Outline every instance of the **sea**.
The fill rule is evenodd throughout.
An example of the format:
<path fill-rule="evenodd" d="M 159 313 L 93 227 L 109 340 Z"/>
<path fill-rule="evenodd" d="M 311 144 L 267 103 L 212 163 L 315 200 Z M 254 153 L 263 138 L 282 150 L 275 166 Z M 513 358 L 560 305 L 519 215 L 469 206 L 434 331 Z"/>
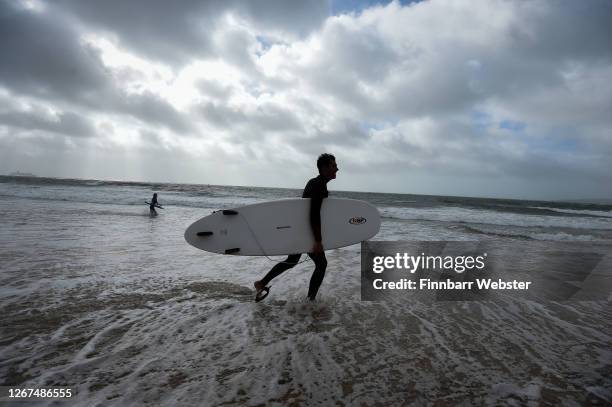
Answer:
<path fill-rule="evenodd" d="M 360 299 L 360 245 L 327 251 L 328 270 L 315 304 L 304 301 L 313 265 L 307 260 L 273 280 L 269 297 L 260 303 L 253 302 L 252 284 L 283 258 L 227 256 L 200 251 L 186 243 L 182 234 L 192 222 L 217 210 L 302 195 L 299 189 L 0 176 L 0 388 L 72 388 L 70 405 L 104 406 L 145 405 L 401 405 L 410 403 L 448 405 L 612 405 L 612 312 L 610 301 L 536 302 L 509 298 L 491 303 L 479 301 L 423 303 L 406 298 L 391 302 L 367 302 Z M 377 207 L 383 217 L 380 232 L 373 240 L 390 241 L 612 242 L 612 205 L 601 204 L 337 191 L 330 184 L 330 196 L 364 200 Z M 156 192 L 162 208 L 152 217 L 145 202 Z M 40 398 L 32 401 L 34 405 L 56 405 L 58 400 Z"/>

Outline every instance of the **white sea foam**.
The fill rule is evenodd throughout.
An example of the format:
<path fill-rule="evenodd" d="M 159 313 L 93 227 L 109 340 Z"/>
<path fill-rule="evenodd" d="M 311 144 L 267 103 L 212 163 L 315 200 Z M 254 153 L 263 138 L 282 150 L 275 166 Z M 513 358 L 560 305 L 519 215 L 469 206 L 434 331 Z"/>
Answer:
<path fill-rule="evenodd" d="M 479 224 L 488 224 L 504 226 L 539 227 L 562 227 L 582 229 L 595 229 L 612 230 L 612 219 L 602 218 L 556 216 L 528 214 L 456 207 L 409 208 L 395 207 L 379 207 L 383 217 L 405 220 L 417 220 L 447 222 L 457 222 Z"/>
<path fill-rule="evenodd" d="M 489 302 L 421 304 L 404 297 L 385 302 L 360 302 L 360 246 L 327 251 L 328 270 L 315 305 L 304 301 L 313 266 L 309 260 L 273 280 L 270 296 L 263 303 L 253 303 L 252 283 L 275 265 L 267 259 L 217 255 L 197 250 L 184 242 L 183 232 L 190 223 L 209 212 L 209 208 L 171 207 L 155 219 L 145 216 L 148 209 L 130 205 L 37 199 L 0 197 L 3 222 L 0 232 L 0 322 L 4 328 L 0 334 L 0 376 L 5 384 L 29 386 L 71 386 L 76 393 L 71 405 L 251 405 L 418 404 L 547 404 L 551 393 L 559 404 L 586 404 L 589 397 L 603 405 L 612 401 L 608 368 L 611 360 L 612 314 L 607 303 L 540 304 L 506 298 Z M 408 210 L 405 222 L 385 218 L 379 239 L 386 240 L 475 238 L 458 222 L 480 219 L 470 210 L 452 208 L 445 210 Z M 469 226 L 495 232 L 505 228 L 479 221 Z M 531 228 L 527 233 L 559 233 L 543 228 Z"/>
<path fill-rule="evenodd" d="M 583 210 L 558 208 L 544 207 L 532 207 L 535 209 L 539 209 L 548 210 L 561 213 L 573 214 L 580 215 L 587 215 L 603 217 L 608 217 L 612 218 L 612 211 L 600 210 Z"/>

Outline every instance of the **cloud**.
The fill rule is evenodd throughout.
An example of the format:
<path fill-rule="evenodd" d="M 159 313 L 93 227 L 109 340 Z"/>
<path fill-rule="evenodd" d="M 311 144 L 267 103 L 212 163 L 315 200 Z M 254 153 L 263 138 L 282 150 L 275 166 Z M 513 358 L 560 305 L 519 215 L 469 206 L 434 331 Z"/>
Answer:
<path fill-rule="evenodd" d="M 50 8 L 43 11 L 30 10 L 15 3 L 1 2 L 0 7 L 0 47 L 3 53 L 3 62 L 0 66 L 0 85 L 16 96 L 30 96 L 48 104 L 55 105 L 56 109 L 69 111 L 51 119 L 19 111 L 10 114 L 5 112 L 0 119 L 2 123 L 23 128 L 38 128 L 58 132 L 64 131 L 68 135 L 78 135 L 93 134 L 85 116 L 97 113 L 106 113 L 132 116 L 146 123 L 156 123 L 172 128 L 180 135 L 193 129 L 188 119 L 184 117 L 166 100 L 152 93 L 131 94 L 122 88 L 125 72 L 120 69 L 113 70 L 102 63 L 100 52 L 82 39 L 81 31 L 69 24 L 64 16 Z M 140 72 L 134 71 L 130 75 L 138 77 Z"/>
<path fill-rule="evenodd" d="M 255 136 L 270 133 L 274 133 L 286 131 L 301 131 L 301 124 L 299 120 L 291 111 L 276 104 L 271 103 L 258 106 L 254 111 L 245 111 L 211 103 L 206 103 L 199 107 L 199 108 L 205 120 L 220 129 L 229 132 L 236 130 L 243 129 L 245 132 L 250 130 Z"/>
<path fill-rule="evenodd" d="M 244 185 L 257 182 L 256 175 L 288 187 L 311 175 L 314 158 L 322 151 L 335 152 L 344 170 L 336 183 L 346 189 L 366 190 L 386 185 L 402 192 L 440 193 L 465 181 L 465 194 L 486 195 L 495 179 L 507 181 L 509 195 L 539 194 L 552 198 L 568 191 L 557 183 L 561 176 L 583 193 L 598 194 L 597 186 L 612 181 L 610 108 L 612 104 L 612 5 L 606 1 L 427 1 L 405 5 L 393 2 L 331 17 L 328 1 L 291 2 L 277 1 L 104 2 L 60 0 L 29 9 L 21 3 L 0 2 L 0 43 L 4 56 L 0 69 L 0 85 L 14 102 L 0 112 L 0 125 L 6 135 L 45 132 L 69 136 L 96 135 L 88 143 L 76 142 L 72 148 L 108 148 L 108 155 L 130 153 L 146 162 L 152 157 L 169 164 L 173 157 L 205 163 L 196 166 L 201 173 L 228 174 L 213 170 L 212 163 L 240 162 L 225 179 Z M 293 165 L 297 169 L 288 177 L 278 177 L 276 165 Z M 173 175 L 189 178 L 188 165 L 177 163 Z M 105 122 L 112 131 L 100 131 Z M 375 173 L 386 181 L 377 183 Z M 494 193 L 504 195 L 501 185 Z M 45 107 L 25 109 L 23 105 Z"/>
<path fill-rule="evenodd" d="M 101 2 L 90 0 L 61 0 L 55 3 L 65 14 L 97 31 L 110 33 L 126 48 L 138 54 L 172 63 L 186 63 L 195 57 L 199 58 L 214 55 L 214 46 L 211 39 L 225 15 L 232 14 L 262 29 L 278 35 L 304 36 L 317 27 L 327 16 L 329 6 L 327 1 L 313 0 L 295 2 L 259 0 L 244 2 L 236 0 L 209 0 L 205 1 L 193 0 L 170 2 L 162 0 L 136 0 L 127 2 L 118 0 Z"/>
<path fill-rule="evenodd" d="M 259 32 L 277 32 L 277 35 L 292 39 L 302 38 L 307 36 L 312 32 L 319 28 L 322 23 L 327 19 L 331 7 L 328 0 L 287 1 L 281 0 L 256 0 L 248 2 L 236 1 L 232 4 L 239 15 L 243 16 L 251 22 Z"/>
<path fill-rule="evenodd" d="M 91 137 L 96 135 L 96 129 L 88 120 L 73 112 L 62 112 L 57 114 L 51 115 L 40 112 L 16 111 L 11 111 L 7 112 L 0 112 L 0 123 L 6 126 L 14 127 L 25 130 L 35 130 L 50 132 L 68 136 L 81 137 Z"/>
<path fill-rule="evenodd" d="M 79 43 L 79 32 L 51 10 L 44 12 L 31 10 L 21 6 L 16 2 L 0 2 L 0 47 L 2 54 L 2 62 L 0 66 L 0 83 L 5 87 L 19 94 L 25 93 L 47 99 L 60 98 L 70 98 L 74 100 L 84 100 L 107 87 L 109 79 L 94 50 Z"/>
<path fill-rule="evenodd" d="M 114 97 L 107 101 L 103 107 L 112 107 L 114 113 L 119 114 L 132 116 L 142 121 L 147 125 L 161 125 L 173 130 L 177 136 L 189 135 L 194 129 L 190 122 L 190 118 L 176 110 L 171 104 L 154 94 L 148 93 L 137 95 L 125 95 L 119 94 L 113 95 Z"/>

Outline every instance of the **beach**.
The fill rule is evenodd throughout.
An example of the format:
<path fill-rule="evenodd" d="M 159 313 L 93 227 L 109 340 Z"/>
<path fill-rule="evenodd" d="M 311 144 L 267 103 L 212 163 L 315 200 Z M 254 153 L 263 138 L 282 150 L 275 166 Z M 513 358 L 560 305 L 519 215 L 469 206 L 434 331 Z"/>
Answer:
<path fill-rule="evenodd" d="M 0 316 L 0 379 L 4 387 L 69 387 L 74 393 L 69 405 L 115 406 L 134 405 L 401 405 L 409 403 L 447 405 L 608 405 L 612 403 L 612 313 L 610 301 L 530 301 L 510 296 L 492 301 L 445 301 L 426 303 L 404 296 L 388 301 L 360 301 L 360 245 L 327 251 L 328 269 L 316 303 L 304 301 L 314 263 L 306 261 L 273 280 L 269 298 L 255 304 L 252 284 L 283 258 L 225 256 L 200 251 L 186 244 L 182 234 L 191 223 L 215 210 L 301 195 L 299 190 L 219 186 L 41 179 L 29 177 L 0 177 L 0 211 L 4 215 L 0 235 Z M 465 241 L 478 240 L 599 242 L 612 240 L 612 207 L 604 205 L 517 201 L 391 194 L 336 192 L 330 187 L 331 195 L 365 200 L 380 208 L 382 227 L 374 241 Z M 153 192 L 159 193 L 159 215 L 151 218 L 147 204 Z M 37 400 L 34 405 L 54 405 L 59 401 Z"/>

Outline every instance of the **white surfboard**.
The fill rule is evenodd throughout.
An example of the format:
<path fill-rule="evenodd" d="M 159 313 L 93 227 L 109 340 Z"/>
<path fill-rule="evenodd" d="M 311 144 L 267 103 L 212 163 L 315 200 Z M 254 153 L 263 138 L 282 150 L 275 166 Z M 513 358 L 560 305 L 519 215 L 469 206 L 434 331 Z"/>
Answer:
<path fill-rule="evenodd" d="M 184 235 L 187 242 L 198 249 L 216 253 L 251 256 L 266 255 L 282 255 L 310 252 L 314 244 L 314 236 L 309 222 L 310 199 L 285 199 L 218 211 L 197 221 L 188 227 Z M 348 246 L 369 239 L 377 234 L 380 228 L 380 214 L 375 207 L 364 201 L 340 198 L 327 198 L 323 200 L 321 211 L 322 243 L 325 250 Z"/>

